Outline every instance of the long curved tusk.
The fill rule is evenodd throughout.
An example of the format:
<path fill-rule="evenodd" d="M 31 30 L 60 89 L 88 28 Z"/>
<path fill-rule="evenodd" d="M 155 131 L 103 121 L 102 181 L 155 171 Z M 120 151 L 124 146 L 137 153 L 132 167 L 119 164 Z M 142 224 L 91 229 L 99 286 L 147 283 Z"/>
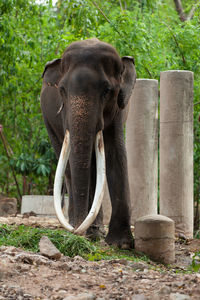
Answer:
<path fill-rule="evenodd" d="M 99 131 L 96 136 L 95 146 L 96 158 L 96 165 L 97 173 L 96 188 L 93 202 L 92 206 L 88 215 L 81 225 L 74 231 L 75 234 L 79 234 L 80 235 L 84 233 L 94 221 L 100 209 L 102 202 L 104 193 L 105 179 L 106 178 L 105 171 L 105 156 L 104 147 L 103 136 L 102 131 Z"/>
<path fill-rule="evenodd" d="M 66 130 L 65 136 L 62 147 L 57 167 L 55 176 L 54 185 L 54 206 L 58 220 L 62 224 L 64 228 L 71 232 L 74 232 L 74 228 L 69 224 L 64 216 L 61 206 L 61 191 L 66 167 L 70 152 L 70 137 L 69 132 L 70 131 Z"/>
<path fill-rule="evenodd" d="M 54 183 L 54 206 L 58 219 L 63 226 L 65 228 L 69 231 L 80 235 L 84 233 L 94 221 L 100 209 L 102 203 L 104 191 L 105 181 L 105 154 L 104 149 L 103 136 L 102 131 L 98 132 L 96 136 L 95 147 L 96 156 L 97 176 L 97 180 L 95 193 L 94 200 L 92 206 L 88 215 L 81 225 L 75 230 L 67 221 L 63 213 L 61 206 L 61 192 L 63 180 L 64 175 L 66 167 L 70 152 L 70 138 L 69 133 L 67 130 L 65 136 L 56 171 Z"/>

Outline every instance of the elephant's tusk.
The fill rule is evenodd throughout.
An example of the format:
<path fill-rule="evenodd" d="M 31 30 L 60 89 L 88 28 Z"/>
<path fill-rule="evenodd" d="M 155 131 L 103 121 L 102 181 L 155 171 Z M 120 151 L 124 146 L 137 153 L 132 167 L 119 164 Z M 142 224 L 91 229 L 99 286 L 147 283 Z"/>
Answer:
<path fill-rule="evenodd" d="M 93 203 L 89 213 L 85 220 L 84 219 L 83 223 L 73 232 L 80 235 L 84 233 L 94 221 L 100 209 L 102 202 L 104 193 L 105 179 L 106 175 L 105 174 L 105 156 L 104 147 L 103 136 L 102 131 L 99 131 L 96 136 L 95 146 L 96 158 L 96 162 L 97 176 L 95 193 Z"/>
<path fill-rule="evenodd" d="M 61 112 L 64 106 L 64 105 L 63 101 L 59 109 L 56 114 L 57 115 Z"/>
<path fill-rule="evenodd" d="M 69 131 L 66 130 L 65 136 L 58 163 L 55 176 L 54 185 L 54 206 L 58 220 L 63 226 L 65 228 L 69 231 L 72 232 L 74 231 L 74 228 L 69 224 L 64 216 L 61 206 L 61 191 L 66 167 L 70 152 L 70 140 Z"/>
<path fill-rule="evenodd" d="M 70 143 L 69 139 L 70 139 L 69 133 L 67 130 L 65 136 L 57 167 L 54 184 L 54 205 L 57 217 L 60 222 L 68 231 L 73 232 L 80 235 L 84 233 L 94 221 L 100 209 L 102 203 L 104 191 L 105 181 L 105 157 L 103 137 L 102 131 L 98 132 L 96 136 L 95 146 L 96 158 L 96 162 L 97 176 L 95 193 L 93 203 L 89 213 L 85 220 L 82 223 L 76 230 L 68 223 L 64 216 L 61 206 L 61 190 L 65 171 L 70 152 Z"/>

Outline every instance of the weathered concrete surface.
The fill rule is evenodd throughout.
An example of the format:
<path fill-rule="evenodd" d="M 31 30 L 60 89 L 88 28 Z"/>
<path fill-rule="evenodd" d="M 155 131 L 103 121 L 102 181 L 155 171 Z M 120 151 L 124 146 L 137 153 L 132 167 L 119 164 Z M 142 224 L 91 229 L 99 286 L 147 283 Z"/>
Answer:
<path fill-rule="evenodd" d="M 15 198 L 10 198 L 1 196 L 0 199 L 0 216 L 8 216 L 14 214 L 18 213 L 17 212 L 17 199 Z"/>
<path fill-rule="evenodd" d="M 25 213 L 33 211 L 34 212 L 38 215 L 56 216 L 55 209 L 54 210 L 53 196 L 37 195 L 25 195 L 22 198 L 21 214 Z M 67 215 L 67 204 L 64 210 L 66 217 Z M 66 197 L 65 201 L 66 199 L 65 203 L 69 202 L 68 201 Z"/>
<path fill-rule="evenodd" d="M 43 216 L 56 216 L 54 208 L 53 197 L 54 196 L 36 195 L 26 195 L 22 197 L 22 199 L 21 214 L 28 213 L 32 211 L 38 215 Z M 104 225 L 108 225 L 110 220 L 111 212 L 111 207 L 110 198 L 107 185 L 106 183 L 103 201 L 103 223 Z M 64 211 L 66 218 L 68 218 L 68 209 L 67 211 L 68 203 L 68 198 L 66 197 L 65 201 L 66 205 Z"/>
<path fill-rule="evenodd" d="M 152 259 L 152 260 L 166 264 L 174 263 L 175 259 L 175 246 L 174 242 L 175 240 L 175 236 L 174 221 L 167 217 L 160 215 L 149 215 L 139 218 L 135 223 L 135 250 L 144 253 Z"/>
<path fill-rule="evenodd" d="M 158 173 L 157 169 L 158 167 L 158 81 L 151 79 L 137 79 L 131 101 L 126 128 L 126 142 L 128 161 L 128 168 L 132 211 L 132 224 L 140 217 L 145 215 L 157 213 L 157 195 Z"/>
<path fill-rule="evenodd" d="M 176 233 L 182 233 L 189 238 L 193 238 L 193 72 L 187 71 L 167 71 L 161 72 L 160 93 L 160 213 L 169 217 L 175 221 Z"/>

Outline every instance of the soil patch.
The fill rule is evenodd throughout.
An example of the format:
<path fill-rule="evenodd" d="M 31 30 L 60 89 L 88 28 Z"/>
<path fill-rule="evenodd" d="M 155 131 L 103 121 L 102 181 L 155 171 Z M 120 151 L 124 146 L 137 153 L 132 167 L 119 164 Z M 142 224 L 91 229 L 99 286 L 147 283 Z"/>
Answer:
<path fill-rule="evenodd" d="M 200 250 L 200 240 L 180 240 L 176 242 L 176 262 L 173 266 L 167 267 L 151 262 L 142 261 L 138 262 L 128 261 L 124 259 L 116 259 L 94 262 L 85 260 L 79 256 L 72 258 L 63 255 L 57 260 L 50 259 L 38 253 L 32 253 L 13 247 L 0 246 L 0 299 L 51 299 L 65 300 L 80 299 L 96 299 L 100 300 L 107 299 L 144 299 L 154 300 L 161 299 L 174 299 L 178 300 L 189 299 L 200 300 L 200 273 L 185 273 L 191 263 L 193 253 Z M 0 224 L 13 224 L 52 228 L 57 228 L 61 226 L 55 218 L 41 218 L 33 216 L 26 218 L 20 216 L 15 217 L 0 218 Z"/>

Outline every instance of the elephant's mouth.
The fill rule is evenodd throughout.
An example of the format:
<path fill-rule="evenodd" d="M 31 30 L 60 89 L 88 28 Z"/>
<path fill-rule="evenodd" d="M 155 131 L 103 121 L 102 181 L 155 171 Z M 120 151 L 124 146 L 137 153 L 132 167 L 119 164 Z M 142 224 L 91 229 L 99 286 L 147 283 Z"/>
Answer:
<path fill-rule="evenodd" d="M 94 221 L 100 209 L 102 203 L 104 191 L 105 179 L 105 158 L 103 136 L 102 131 L 99 131 L 96 136 L 95 144 L 96 162 L 97 175 L 96 186 L 93 203 L 88 215 L 79 227 L 75 229 L 74 227 L 69 224 L 64 215 L 61 206 L 61 192 L 65 171 L 67 163 L 69 158 L 70 150 L 70 135 L 68 130 L 66 130 L 65 136 L 57 167 L 55 176 L 54 187 L 54 205 L 57 217 L 59 221 L 63 226 L 65 228 L 69 231 L 80 235 L 84 233 L 90 226 Z"/>

